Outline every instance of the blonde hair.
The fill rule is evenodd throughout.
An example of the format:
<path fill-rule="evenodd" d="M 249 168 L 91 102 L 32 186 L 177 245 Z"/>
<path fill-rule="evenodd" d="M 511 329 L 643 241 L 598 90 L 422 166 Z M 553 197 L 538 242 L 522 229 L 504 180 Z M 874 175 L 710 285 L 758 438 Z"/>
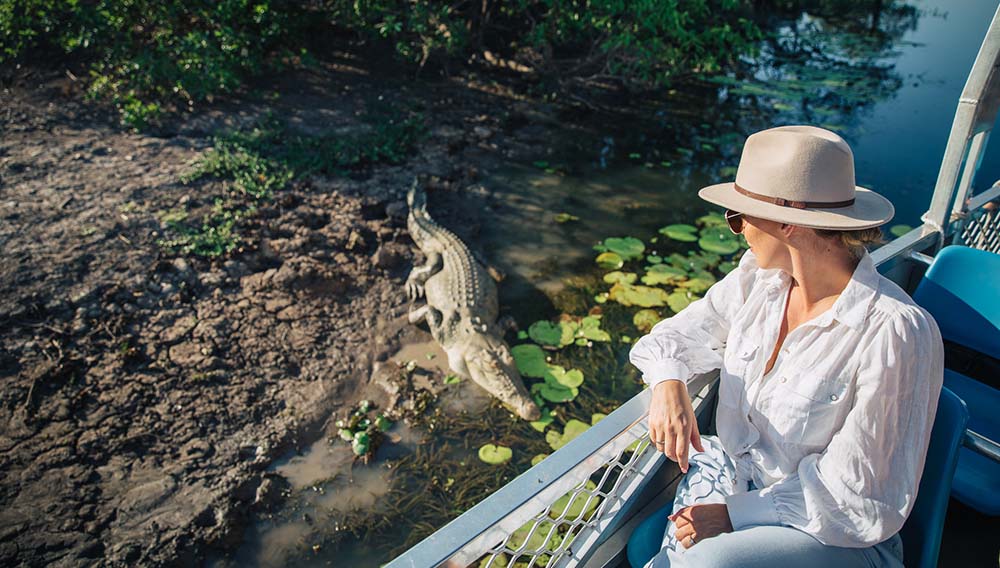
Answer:
<path fill-rule="evenodd" d="M 855 230 L 839 230 L 813 229 L 816 234 L 823 238 L 838 238 L 856 261 L 863 256 L 865 251 L 871 246 L 885 244 L 886 241 L 881 229 L 877 227 Z"/>

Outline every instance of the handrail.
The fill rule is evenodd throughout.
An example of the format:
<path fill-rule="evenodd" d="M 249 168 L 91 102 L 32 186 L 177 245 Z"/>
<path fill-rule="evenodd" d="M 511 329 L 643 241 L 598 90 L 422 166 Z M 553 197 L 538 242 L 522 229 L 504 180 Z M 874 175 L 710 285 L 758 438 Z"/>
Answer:
<path fill-rule="evenodd" d="M 948 232 L 948 224 L 967 211 L 967 196 L 997 115 L 1000 104 L 1000 74 L 996 71 L 1000 60 L 1000 7 L 998 7 L 978 53 L 960 98 L 951 129 L 929 209 L 920 217 L 922 221 L 944 234 Z"/>
<path fill-rule="evenodd" d="M 1000 444 L 972 430 L 967 429 L 963 437 L 962 442 L 963 446 L 1000 464 Z"/>

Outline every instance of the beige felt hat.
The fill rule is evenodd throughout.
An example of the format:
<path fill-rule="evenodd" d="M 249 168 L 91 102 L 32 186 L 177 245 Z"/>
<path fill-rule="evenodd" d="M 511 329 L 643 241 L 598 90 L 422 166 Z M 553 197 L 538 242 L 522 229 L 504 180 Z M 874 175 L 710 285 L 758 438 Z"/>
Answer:
<path fill-rule="evenodd" d="M 834 132 L 813 126 L 798 125 L 772 128 L 755 133 L 748 137 L 742 151 L 735 181 L 703 187 L 698 194 L 704 200 L 750 216 L 812 228 L 840 230 L 852 230 L 879 226 L 889 221 L 894 216 L 894 208 L 890 201 L 876 192 L 855 185 L 853 153 L 845 140 Z"/>

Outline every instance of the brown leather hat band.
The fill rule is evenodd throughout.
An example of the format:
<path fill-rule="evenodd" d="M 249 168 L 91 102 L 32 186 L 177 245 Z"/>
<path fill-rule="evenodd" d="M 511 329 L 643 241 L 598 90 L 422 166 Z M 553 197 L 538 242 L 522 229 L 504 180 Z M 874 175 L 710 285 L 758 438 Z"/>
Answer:
<path fill-rule="evenodd" d="M 734 187 L 737 192 L 757 200 L 763 201 L 780 206 L 800 209 L 811 208 L 838 208 L 850 206 L 856 201 L 853 199 L 837 202 L 820 202 L 794 201 L 762 195 L 745 189 L 734 183 Z"/>

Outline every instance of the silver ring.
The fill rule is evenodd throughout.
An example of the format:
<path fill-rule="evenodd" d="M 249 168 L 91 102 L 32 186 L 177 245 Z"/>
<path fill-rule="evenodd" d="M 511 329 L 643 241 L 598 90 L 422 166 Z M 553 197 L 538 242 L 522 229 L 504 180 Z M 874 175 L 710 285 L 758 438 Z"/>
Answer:
<path fill-rule="evenodd" d="M 689 546 L 693 546 L 695 543 L 695 541 L 693 535 L 689 535 L 688 539 L 689 543 Z"/>
<path fill-rule="evenodd" d="M 654 445 L 663 445 L 664 443 L 664 441 L 655 441 L 655 440 L 653 441 Z"/>

